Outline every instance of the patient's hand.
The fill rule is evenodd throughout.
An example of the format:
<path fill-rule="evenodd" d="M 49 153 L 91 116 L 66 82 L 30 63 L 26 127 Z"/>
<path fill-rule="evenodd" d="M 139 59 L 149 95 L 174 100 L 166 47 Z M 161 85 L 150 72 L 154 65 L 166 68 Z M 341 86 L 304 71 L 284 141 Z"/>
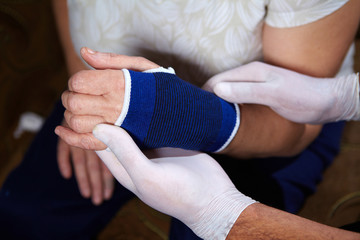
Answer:
<path fill-rule="evenodd" d="M 92 131 L 95 126 L 100 123 L 105 123 L 114 124 L 121 112 L 123 103 L 125 86 L 123 73 L 121 69 L 125 68 L 137 71 L 142 71 L 160 67 L 150 61 L 140 57 L 132 57 L 107 53 L 93 52 L 89 49 L 83 48 L 81 52 L 82 56 L 95 70 L 85 70 L 77 73 L 71 77 L 68 84 L 69 90 L 64 92 L 61 99 L 66 110 L 64 116 L 69 128 L 58 126 L 55 131 L 66 143 L 85 149 L 102 150 L 107 146 L 92 136 Z"/>
<path fill-rule="evenodd" d="M 93 203 L 97 205 L 101 204 L 104 200 L 110 199 L 114 190 L 114 179 L 113 177 L 107 168 L 99 158 L 94 151 L 86 150 L 69 145 L 60 138 L 59 137 L 57 148 L 57 161 L 60 173 L 65 179 L 69 179 L 74 175 L 81 195 L 85 198 L 91 198 Z M 80 58 L 75 54 L 71 56 L 67 56 L 67 67 L 69 75 L 73 75 L 82 70 L 87 70 L 88 68 Z M 66 121 L 64 120 L 61 126 L 68 127 Z"/>

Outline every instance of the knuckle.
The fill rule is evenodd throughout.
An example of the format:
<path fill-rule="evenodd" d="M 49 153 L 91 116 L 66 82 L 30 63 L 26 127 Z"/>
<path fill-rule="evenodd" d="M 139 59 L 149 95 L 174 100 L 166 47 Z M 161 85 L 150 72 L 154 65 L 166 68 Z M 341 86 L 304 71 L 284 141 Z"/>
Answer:
<path fill-rule="evenodd" d="M 61 95 L 61 100 L 64 106 L 66 107 L 68 97 L 69 93 L 68 91 L 64 91 Z"/>
<path fill-rule="evenodd" d="M 67 110 L 65 110 L 64 115 L 64 121 L 62 122 L 62 126 L 67 127 L 71 126 L 69 124 L 71 117 L 71 113 Z"/>
<path fill-rule="evenodd" d="M 72 129 L 76 132 L 82 132 L 82 122 L 80 118 L 76 116 L 72 116 L 69 120 L 69 124 Z"/>
<path fill-rule="evenodd" d="M 76 113 L 80 111 L 81 111 L 82 107 L 81 108 L 81 104 L 78 100 L 76 96 L 77 95 L 75 95 L 71 93 L 70 95 L 69 93 L 68 100 L 68 108 L 69 108 L 68 110 L 74 113 Z"/>
<path fill-rule="evenodd" d="M 117 58 L 117 54 L 113 53 L 107 53 L 103 59 L 105 63 L 105 64 L 109 65 L 113 64 L 113 61 Z"/>
<path fill-rule="evenodd" d="M 135 59 L 136 63 L 140 65 L 140 66 L 143 65 L 147 65 L 149 64 L 149 60 L 148 60 L 145 58 L 140 56 L 136 56 Z"/>
<path fill-rule="evenodd" d="M 82 70 L 78 72 L 71 77 L 69 81 L 69 89 L 73 89 L 71 90 L 76 91 L 80 89 L 82 85 L 83 81 L 83 75 L 88 71 L 84 70 Z"/>
<path fill-rule="evenodd" d="M 109 58 L 115 58 L 119 55 L 118 54 L 111 52 L 109 54 Z"/>

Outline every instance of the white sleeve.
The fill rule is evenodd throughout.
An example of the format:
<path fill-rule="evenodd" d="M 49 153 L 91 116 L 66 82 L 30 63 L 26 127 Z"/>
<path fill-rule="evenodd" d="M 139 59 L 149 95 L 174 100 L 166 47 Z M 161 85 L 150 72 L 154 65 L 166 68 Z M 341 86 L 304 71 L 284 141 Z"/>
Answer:
<path fill-rule="evenodd" d="M 268 6 L 267 5 L 268 10 L 265 22 L 269 25 L 273 27 L 281 28 L 294 27 L 314 22 L 320 19 L 329 15 L 342 7 L 349 0 L 302 0 L 298 1 L 288 0 L 270 0 Z"/>

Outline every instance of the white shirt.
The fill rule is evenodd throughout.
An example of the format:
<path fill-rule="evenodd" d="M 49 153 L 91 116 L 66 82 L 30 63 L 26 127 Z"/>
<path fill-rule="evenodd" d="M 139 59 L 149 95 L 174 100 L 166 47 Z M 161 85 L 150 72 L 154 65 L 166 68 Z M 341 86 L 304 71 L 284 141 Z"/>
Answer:
<path fill-rule="evenodd" d="M 263 56 L 261 39 L 262 29 L 264 23 L 274 27 L 294 27 L 316 21 L 332 13 L 344 5 L 348 0 L 220 0 L 79 0 L 68 0 L 71 33 L 75 49 L 79 52 L 81 47 L 86 46 L 98 51 L 113 52 L 121 54 L 143 56 L 163 66 L 172 66 L 180 77 L 195 84 L 200 86 L 210 77 L 215 74 L 255 60 L 261 60 Z M 351 48 L 341 71 L 344 74 L 352 71 L 352 55 L 355 48 Z"/>

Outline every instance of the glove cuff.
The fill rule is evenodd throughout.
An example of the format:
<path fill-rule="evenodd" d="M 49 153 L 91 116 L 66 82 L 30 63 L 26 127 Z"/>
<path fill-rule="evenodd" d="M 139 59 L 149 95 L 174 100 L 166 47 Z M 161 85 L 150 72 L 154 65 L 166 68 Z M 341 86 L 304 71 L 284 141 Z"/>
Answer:
<path fill-rule="evenodd" d="M 353 120 L 357 121 L 360 120 L 360 99 L 359 94 L 360 96 L 359 87 L 359 73 L 355 74 L 355 73 L 350 75 L 342 77 L 345 79 L 339 79 L 338 81 L 339 83 L 348 82 L 348 84 L 343 85 L 345 86 L 351 86 L 351 89 L 348 87 L 349 91 L 345 91 L 347 92 L 346 96 L 344 96 L 344 102 L 342 103 L 345 109 L 343 112 L 343 114 L 336 119 L 337 121 L 342 120 L 349 120 L 347 121 Z"/>
<path fill-rule="evenodd" d="M 193 230 L 195 234 L 204 239 L 215 239 L 220 240 L 225 239 L 236 221 L 242 212 L 250 205 L 257 202 L 239 192 L 235 187 L 230 190 L 222 194 L 209 203 L 208 207 L 201 213 L 193 218 L 198 220 L 193 224 L 187 225 Z"/>
<path fill-rule="evenodd" d="M 360 119 L 360 92 L 359 83 L 360 85 L 359 80 L 359 73 L 360 72 L 356 73 L 355 79 L 356 83 L 356 101 L 357 99 L 355 109 L 356 112 L 354 116 L 351 120 L 359 121 Z"/>

